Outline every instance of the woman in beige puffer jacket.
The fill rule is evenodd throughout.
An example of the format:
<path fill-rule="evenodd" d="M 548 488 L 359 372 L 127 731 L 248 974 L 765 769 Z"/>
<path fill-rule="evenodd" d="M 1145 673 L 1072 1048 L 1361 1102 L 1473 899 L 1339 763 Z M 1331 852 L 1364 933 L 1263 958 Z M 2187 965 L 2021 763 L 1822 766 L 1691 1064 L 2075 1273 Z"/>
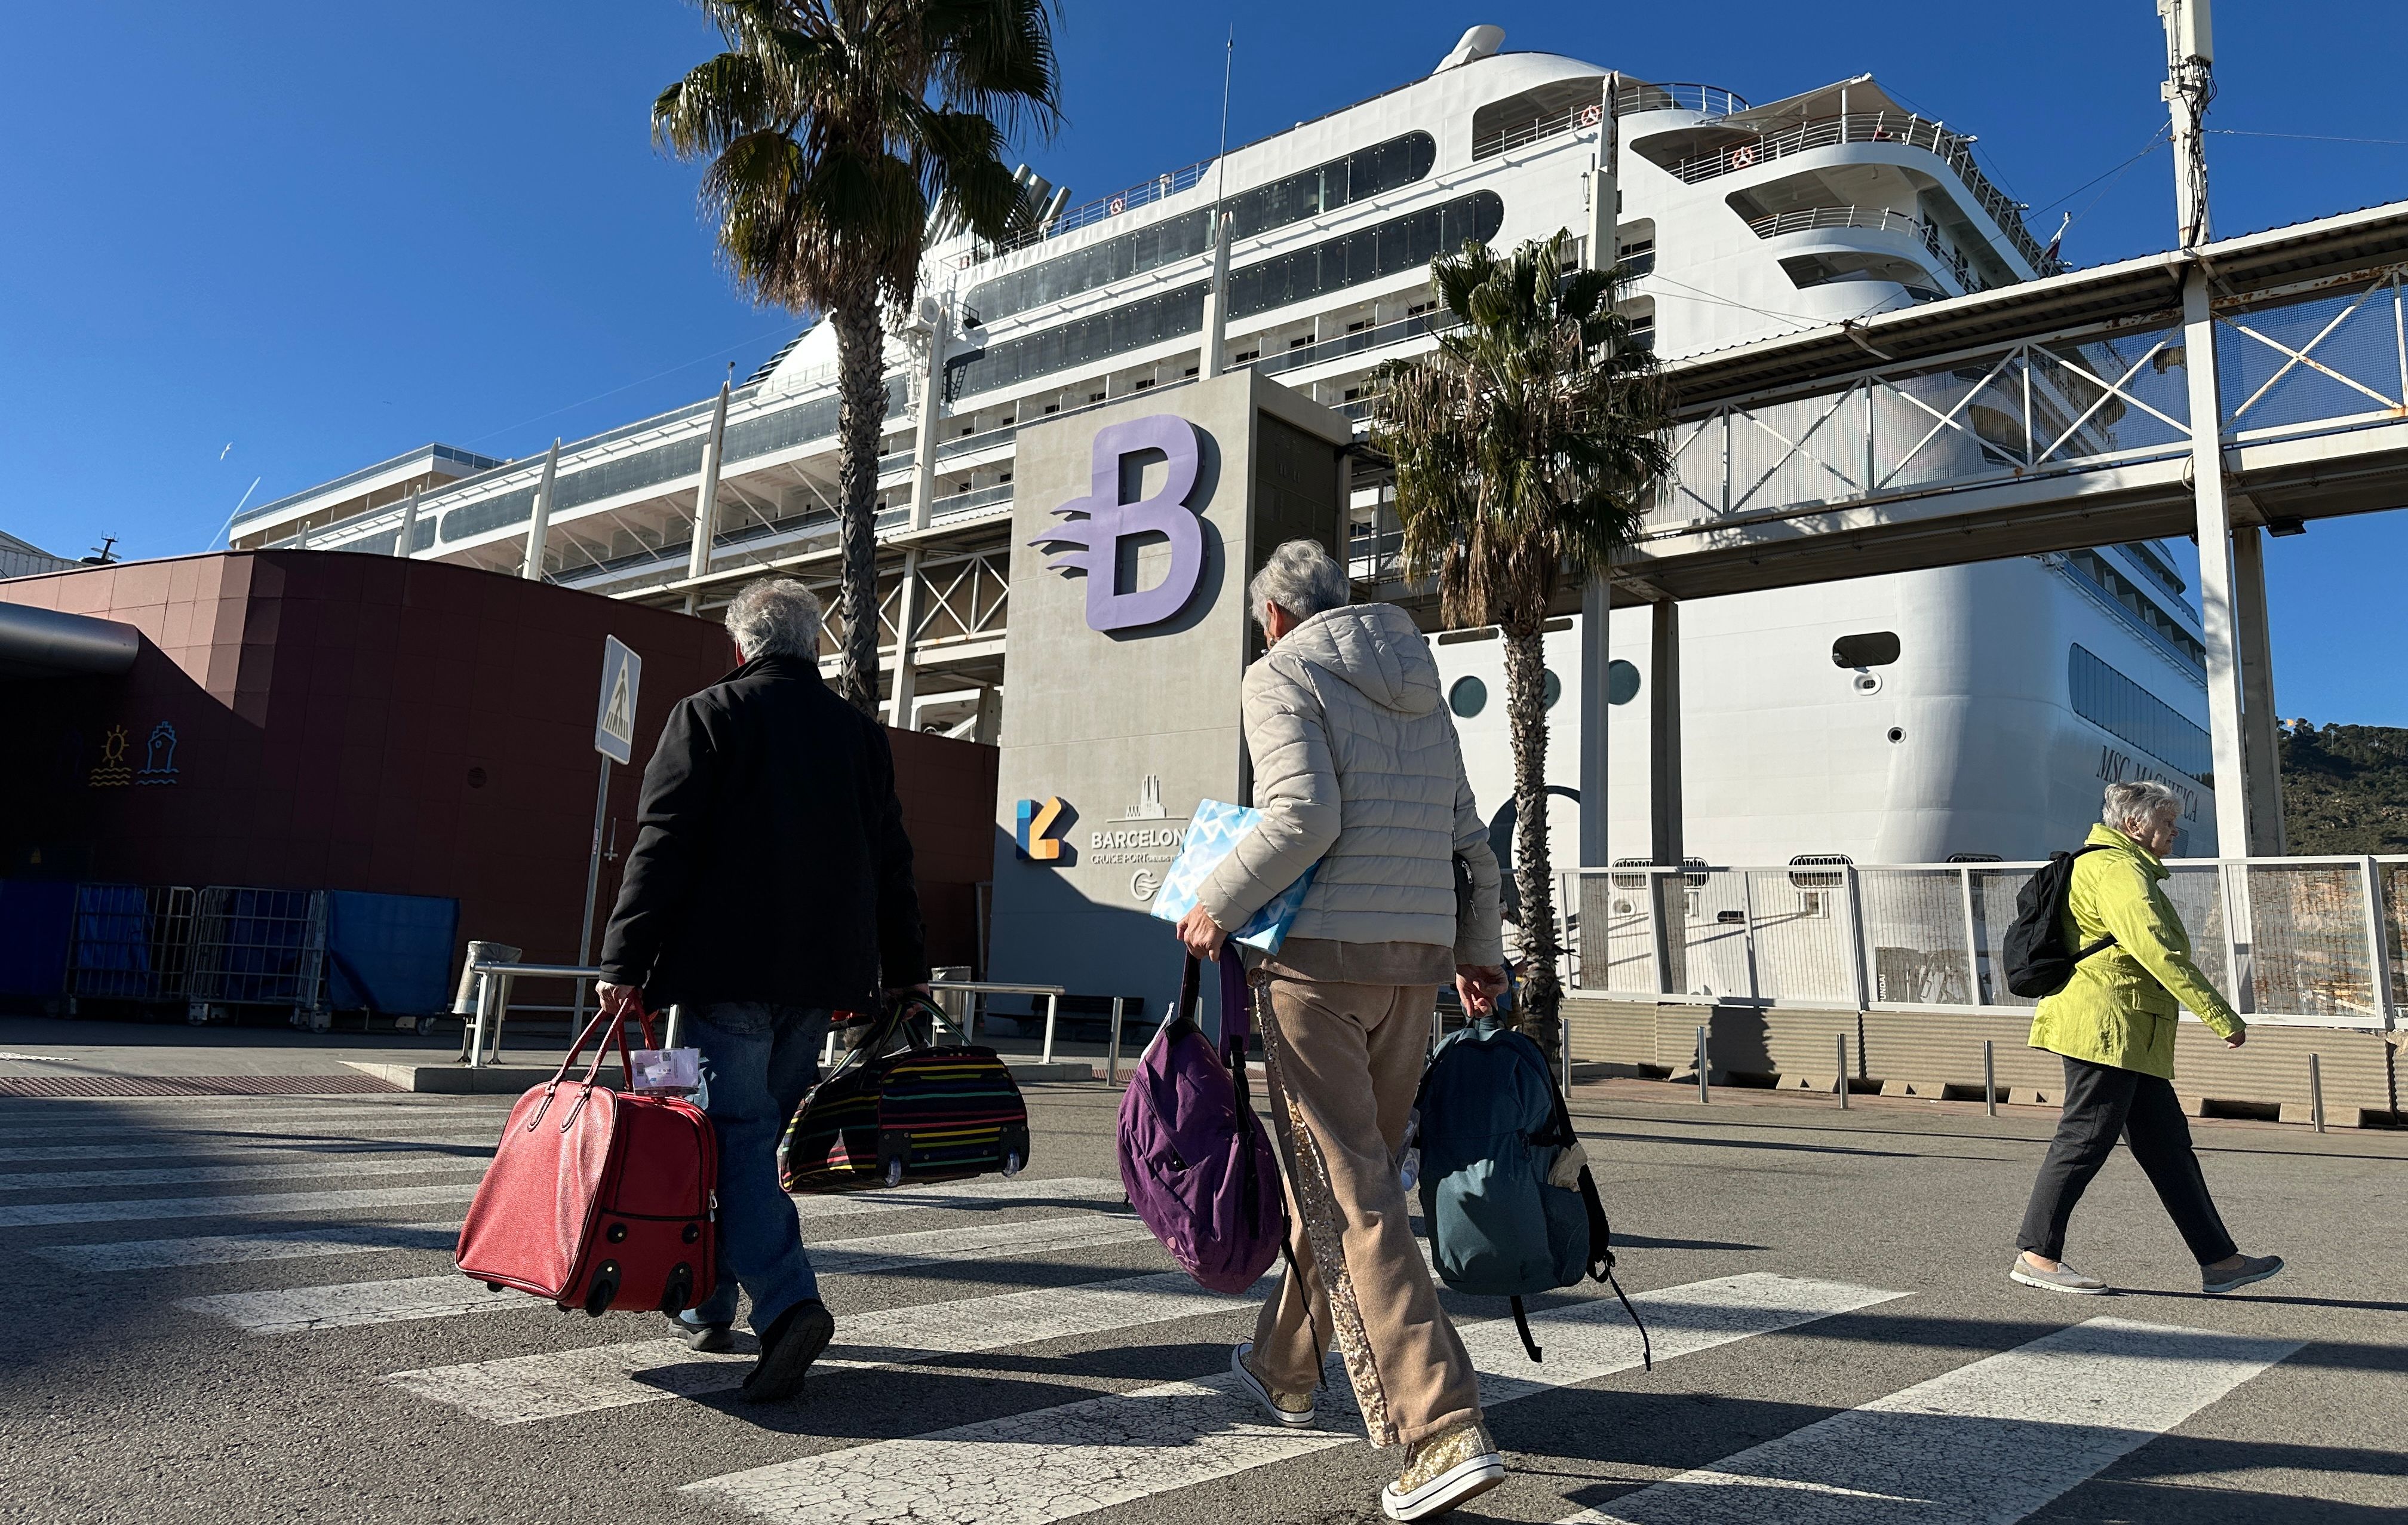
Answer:
<path fill-rule="evenodd" d="M 1474 1368 L 1440 1306 L 1414 1235 L 1397 1165 L 1425 1057 L 1438 985 L 1455 979 L 1469 1010 L 1485 1013 L 1502 985 L 1498 870 L 1469 784 L 1428 644 L 1403 611 L 1386 604 L 1351 606 L 1345 571 L 1314 541 L 1283 544 L 1250 585 L 1250 606 L 1273 644 L 1242 683 L 1243 723 L 1261 819 L 1208 879 L 1180 932 L 1193 952 L 1206 953 L 1316 862 L 1320 867 L 1287 938 L 1253 973 L 1263 994 L 1270 1099 L 1297 1235 L 1295 1268 L 1261 1313 L 1254 1340 L 1233 1352 L 1232 1371 L 1278 1423 L 1311 1423 L 1320 1349 L 1335 1338 L 1374 1445 L 1408 1446 L 1400 1475 L 1382 1499 L 1389 1517 L 1408 1520 L 1448 1508 L 1501 1481 L 1504 1462 L 1484 1427 Z"/>

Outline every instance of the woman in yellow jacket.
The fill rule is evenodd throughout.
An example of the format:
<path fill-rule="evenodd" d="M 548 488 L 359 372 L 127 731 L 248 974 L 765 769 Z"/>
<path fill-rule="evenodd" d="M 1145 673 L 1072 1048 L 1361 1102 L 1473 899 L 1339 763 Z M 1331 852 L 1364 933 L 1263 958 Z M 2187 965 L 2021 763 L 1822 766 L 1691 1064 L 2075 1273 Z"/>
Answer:
<path fill-rule="evenodd" d="M 2239 1255 L 2211 1199 L 2172 1082 L 2177 1012 L 2186 1007 L 2233 1048 L 2245 1043 L 2246 1027 L 2192 960 L 2188 936 L 2160 885 L 2168 874 L 2159 856 L 2172 844 L 2182 803 L 2170 786 L 2147 780 L 2107 786 L 2102 823 L 2092 827 L 2071 871 L 2065 928 L 2068 948 L 2078 954 L 2106 942 L 2080 961 L 2067 985 L 2038 1002 L 2028 1043 L 2062 1057 L 2066 1076 L 2060 1124 L 2028 1201 L 2012 1280 L 2043 1289 L 2096 1295 L 2107 1285 L 2061 1262 L 2070 1214 L 2122 1134 L 2200 1265 L 2204 1291 L 2219 1294 L 2272 1276 L 2284 1267 L 2280 1258 Z"/>

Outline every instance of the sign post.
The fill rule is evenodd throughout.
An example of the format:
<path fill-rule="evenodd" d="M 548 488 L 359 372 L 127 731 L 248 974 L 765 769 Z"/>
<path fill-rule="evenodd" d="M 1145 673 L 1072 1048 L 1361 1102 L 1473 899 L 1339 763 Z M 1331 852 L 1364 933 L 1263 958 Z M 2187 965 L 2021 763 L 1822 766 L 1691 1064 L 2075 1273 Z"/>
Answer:
<path fill-rule="evenodd" d="M 591 962 L 593 926 L 603 846 L 611 765 L 631 763 L 641 666 L 641 656 L 613 636 L 606 636 L 594 741 L 601 759 L 578 960 L 580 967 Z M 586 985 L 581 978 L 575 985 L 572 1033 L 582 1027 Z"/>

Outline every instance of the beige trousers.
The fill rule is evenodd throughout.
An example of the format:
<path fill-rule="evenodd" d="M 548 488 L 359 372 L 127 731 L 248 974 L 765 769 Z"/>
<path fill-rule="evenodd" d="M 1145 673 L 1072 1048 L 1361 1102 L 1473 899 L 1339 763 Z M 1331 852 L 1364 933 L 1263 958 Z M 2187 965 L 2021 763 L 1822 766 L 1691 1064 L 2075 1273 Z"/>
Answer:
<path fill-rule="evenodd" d="M 1263 983 L 1271 1127 L 1285 1166 L 1296 1263 L 1257 1319 L 1254 1361 L 1259 1373 L 1277 1389 L 1302 1393 L 1317 1385 L 1315 1335 L 1340 1352 L 1373 1445 L 1409 1444 L 1481 1414 L 1476 1373 L 1439 1299 L 1412 1228 L 1396 1164 L 1423 1066 L 1434 1006 L 1435 987 L 1341 984 L 1269 975 Z"/>

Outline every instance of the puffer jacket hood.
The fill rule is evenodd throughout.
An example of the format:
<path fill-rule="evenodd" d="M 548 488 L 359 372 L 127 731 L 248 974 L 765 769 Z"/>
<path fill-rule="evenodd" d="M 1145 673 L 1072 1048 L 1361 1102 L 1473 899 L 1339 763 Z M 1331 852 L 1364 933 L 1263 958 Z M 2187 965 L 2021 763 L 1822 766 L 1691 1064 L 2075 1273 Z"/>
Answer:
<path fill-rule="evenodd" d="M 1311 617 L 1287 634 L 1264 659 L 1278 668 L 1309 667 L 1346 683 L 1374 704 L 1406 716 L 1423 716 L 1438 708 L 1440 698 L 1438 667 L 1427 643 L 1409 616 L 1393 604 L 1376 603 L 1340 607 Z"/>

